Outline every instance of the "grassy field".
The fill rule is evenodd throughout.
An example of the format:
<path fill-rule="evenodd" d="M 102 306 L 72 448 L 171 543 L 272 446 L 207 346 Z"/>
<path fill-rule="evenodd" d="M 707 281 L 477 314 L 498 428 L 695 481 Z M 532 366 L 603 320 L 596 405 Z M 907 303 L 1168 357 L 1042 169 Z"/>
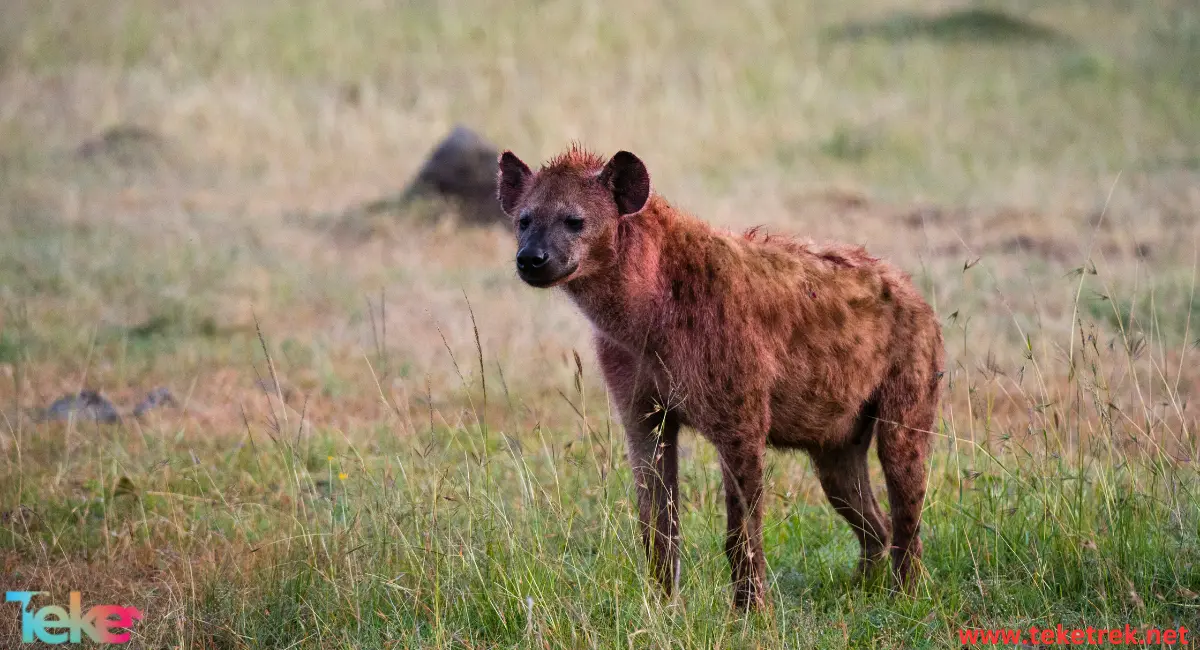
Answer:
<path fill-rule="evenodd" d="M 958 647 L 961 627 L 1200 627 L 1200 464 L 1197 265 L 1200 247 L 1200 11 L 1191 0 L 660 2 L 234 0 L 5 0 L 0 22 L 0 588 L 49 591 L 36 605 L 66 604 L 68 591 L 82 590 L 84 604 L 138 605 L 132 648 L 677 647 L 681 648 Z M 851 531 L 826 503 L 805 457 L 771 453 L 766 541 L 771 608 L 746 617 L 731 611 L 723 544 L 723 496 L 713 450 L 696 435 L 685 437 L 682 598 L 663 604 L 647 586 L 623 444 L 592 355 L 586 324 L 562 296 L 525 287 L 513 273 L 511 234 L 422 210 L 345 226 L 324 215 L 397 190 L 455 123 L 467 124 L 530 161 L 550 156 L 575 138 L 607 154 L 626 147 L 646 160 L 658 192 L 713 223 L 859 242 L 910 271 L 943 320 L 949 361 L 925 518 L 925 574 L 912 598 L 851 579 L 857 550 Z M 39 409 L 81 388 L 101 391 L 126 414 L 118 424 L 39 421 Z M 0 606 L 0 648 L 19 645 L 18 607 Z M 133 418 L 132 405 L 161 386 L 180 402 Z"/>

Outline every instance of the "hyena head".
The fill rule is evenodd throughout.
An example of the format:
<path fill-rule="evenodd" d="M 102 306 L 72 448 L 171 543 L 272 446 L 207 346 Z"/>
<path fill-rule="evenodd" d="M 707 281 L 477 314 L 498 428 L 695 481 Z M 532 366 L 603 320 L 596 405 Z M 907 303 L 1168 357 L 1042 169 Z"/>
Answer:
<path fill-rule="evenodd" d="M 499 157 L 497 192 L 501 207 L 512 219 L 518 244 L 515 262 L 519 277 L 531 286 L 545 288 L 584 278 L 603 269 L 614 261 L 616 240 L 621 220 L 642 211 L 650 197 L 650 177 L 644 165 L 633 153 L 621 151 L 606 161 L 575 146 L 534 172 L 509 150 Z"/>

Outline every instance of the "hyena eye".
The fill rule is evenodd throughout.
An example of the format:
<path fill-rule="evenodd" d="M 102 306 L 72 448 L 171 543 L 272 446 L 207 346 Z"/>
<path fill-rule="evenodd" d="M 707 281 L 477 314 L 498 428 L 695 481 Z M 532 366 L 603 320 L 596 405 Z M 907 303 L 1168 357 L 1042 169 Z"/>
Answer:
<path fill-rule="evenodd" d="M 518 221 L 518 226 L 520 230 L 524 230 L 528 228 L 531 222 L 531 218 L 528 216 L 522 216 Z"/>
<path fill-rule="evenodd" d="M 564 222 L 567 227 L 574 232 L 578 232 L 582 230 L 585 221 L 580 217 L 576 215 L 569 215 L 564 218 Z"/>

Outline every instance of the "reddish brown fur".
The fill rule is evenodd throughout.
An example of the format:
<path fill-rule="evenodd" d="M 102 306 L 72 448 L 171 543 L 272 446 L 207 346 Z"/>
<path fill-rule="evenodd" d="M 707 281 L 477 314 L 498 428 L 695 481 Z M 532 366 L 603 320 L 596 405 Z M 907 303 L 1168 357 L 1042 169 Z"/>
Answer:
<path fill-rule="evenodd" d="M 536 227 L 563 260 L 578 260 L 578 267 L 556 281 L 592 323 L 596 348 L 605 379 L 624 420 L 639 497 L 640 518 L 654 577 L 669 593 L 677 576 L 678 538 L 677 440 L 680 426 L 691 426 L 715 445 L 722 465 L 728 518 L 726 551 L 731 564 L 736 605 L 744 607 L 761 604 L 765 568 L 761 537 L 764 453 L 767 446 L 806 450 L 834 508 L 850 523 L 861 544 L 860 570 L 870 569 L 891 548 L 894 576 L 902 587 L 910 587 L 922 548 L 918 534 L 943 358 L 943 341 L 938 320 L 906 274 L 853 245 L 818 246 L 754 231 L 739 235 L 719 231 L 650 193 L 637 204 L 637 188 L 622 193 L 628 180 L 646 172 L 630 153 L 614 174 L 599 157 L 574 146 L 535 173 L 501 157 L 501 202 L 513 217 L 524 216 L 523 233 Z M 867 478 L 867 452 L 873 433 L 878 433 L 878 455 L 885 473 L 892 521 L 885 521 Z M 553 215 L 565 211 L 583 215 L 587 225 L 579 235 L 556 234 Z M 636 196 L 628 215 L 618 208 Z"/>

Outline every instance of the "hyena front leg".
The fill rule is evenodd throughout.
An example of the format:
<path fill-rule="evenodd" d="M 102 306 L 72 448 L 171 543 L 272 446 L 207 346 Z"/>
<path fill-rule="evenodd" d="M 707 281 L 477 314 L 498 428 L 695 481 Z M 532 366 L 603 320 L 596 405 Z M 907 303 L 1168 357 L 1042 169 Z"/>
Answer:
<path fill-rule="evenodd" d="M 630 460 L 637 492 L 640 523 L 644 545 L 652 575 L 666 596 L 670 597 L 676 584 L 679 569 L 678 436 L 680 425 L 677 416 L 660 412 L 648 418 L 645 414 L 629 414 L 624 418 Z"/>
<path fill-rule="evenodd" d="M 720 457 L 727 509 L 727 532 L 725 550 L 730 564 L 734 595 L 734 606 L 739 609 L 756 609 L 764 605 L 765 565 L 762 535 L 763 497 L 763 468 L 765 448 L 763 443 L 738 438 L 721 446 L 717 451 Z"/>

